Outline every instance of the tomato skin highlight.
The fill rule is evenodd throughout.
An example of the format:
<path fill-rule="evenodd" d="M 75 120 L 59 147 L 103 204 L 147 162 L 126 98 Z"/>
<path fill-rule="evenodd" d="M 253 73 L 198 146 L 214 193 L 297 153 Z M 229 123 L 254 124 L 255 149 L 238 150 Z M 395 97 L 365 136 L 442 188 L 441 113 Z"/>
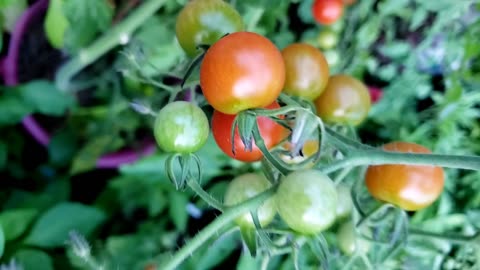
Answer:
<path fill-rule="evenodd" d="M 252 108 L 261 108 L 267 106 L 276 100 L 284 87 L 285 79 L 285 65 L 281 53 L 271 41 L 259 34 L 248 32 L 237 32 L 224 37 L 210 47 L 206 53 L 200 68 L 200 83 L 203 94 L 210 105 L 216 110 L 226 114 L 236 114 L 241 111 Z"/>
<path fill-rule="evenodd" d="M 444 186 L 444 173 L 443 168 L 432 166 L 406 165 L 395 164 L 377 165 L 368 167 L 365 178 L 367 188 L 371 195 L 379 200 L 391 203 L 407 211 L 416 211 L 427 207 L 433 203 L 442 193 Z M 413 153 L 419 153 L 428 154 L 432 152 L 428 149 L 418 144 L 403 142 L 393 142 L 383 146 L 383 149 L 387 151 Z"/>
<path fill-rule="evenodd" d="M 315 20 L 319 23 L 324 25 L 328 25 L 332 24 L 338 20 L 343 14 L 344 5 L 342 0 L 316 0 L 312 6 L 312 13 Z"/>
<path fill-rule="evenodd" d="M 336 210 L 338 201 L 338 197 L 335 186 L 331 179 L 326 175 L 317 170 L 299 170 L 293 172 L 281 179 L 275 198 L 277 210 L 280 216 L 291 229 L 303 234 L 316 234 L 327 229 L 334 223 L 336 216 Z"/>
<path fill-rule="evenodd" d="M 271 187 L 271 183 L 267 180 L 265 176 L 255 173 L 248 173 L 236 177 L 230 182 L 225 193 L 224 200 L 226 206 L 232 206 L 243 202 L 255 196 Z M 257 210 L 257 214 L 259 222 L 262 227 L 271 223 L 276 213 L 275 206 L 273 198 L 270 198 L 262 204 Z M 255 228 L 255 226 L 251 214 L 248 212 L 235 219 L 236 224 L 243 228 Z"/>
<path fill-rule="evenodd" d="M 192 57 L 198 54 L 197 45 L 210 45 L 214 43 L 226 34 L 244 30 L 244 24 L 241 16 L 235 9 L 226 2 L 221 0 L 194 0 L 187 3 L 178 15 L 176 23 L 176 35 L 179 43 L 188 56 Z"/>
<path fill-rule="evenodd" d="M 326 122 L 340 124 L 346 124 L 356 126 L 363 122 L 368 115 L 371 105 L 371 98 L 366 86 L 358 80 L 348 75 L 339 74 L 330 77 L 325 90 L 315 101 L 315 105 L 317 110 L 317 114 Z"/>
<path fill-rule="evenodd" d="M 190 153 L 195 152 L 201 148 L 207 141 L 209 132 L 209 126 L 208 119 L 203 111 L 198 107 L 191 103 L 183 101 L 178 101 L 167 104 L 160 110 L 155 120 L 154 127 L 154 135 L 157 143 L 161 149 L 167 152 L 180 153 Z"/>
<path fill-rule="evenodd" d="M 231 129 L 236 116 L 222 113 L 218 111 L 214 111 L 212 118 L 212 132 L 215 140 L 220 149 L 229 156 L 234 159 L 246 162 L 253 162 L 261 160 L 263 154 L 260 149 L 256 145 L 253 141 L 251 152 L 246 150 L 238 131 L 238 126 L 235 130 L 234 144 L 235 154 L 232 152 Z M 284 137 L 284 127 L 267 117 L 258 117 L 257 121 L 260 133 L 268 150 L 280 142 Z M 265 109 L 275 109 L 280 108 L 279 103 L 275 102 Z"/>
<path fill-rule="evenodd" d="M 285 62 L 286 72 L 286 77 L 284 89 L 283 91 L 288 94 L 300 97 L 312 101 L 318 97 L 324 90 L 327 84 L 329 76 L 329 67 L 327 61 L 321 51 L 310 45 L 303 43 L 295 43 L 288 46 L 282 50 L 282 55 Z"/>

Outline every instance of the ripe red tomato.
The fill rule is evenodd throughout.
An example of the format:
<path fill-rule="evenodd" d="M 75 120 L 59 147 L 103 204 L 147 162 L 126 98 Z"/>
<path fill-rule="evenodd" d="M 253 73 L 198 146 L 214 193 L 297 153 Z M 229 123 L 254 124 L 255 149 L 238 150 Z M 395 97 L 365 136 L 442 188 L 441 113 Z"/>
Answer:
<path fill-rule="evenodd" d="M 358 80 L 350 76 L 338 74 L 330 77 L 326 88 L 322 94 L 315 101 L 317 113 L 325 122 L 341 124 L 357 125 L 361 123 L 367 116 L 371 106 L 370 96 L 366 86 Z"/>
<path fill-rule="evenodd" d="M 382 89 L 376 87 L 370 86 L 368 88 L 371 98 L 371 102 L 374 103 L 376 103 L 382 98 L 383 94 Z"/>
<path fill-rule="evenodd" d="M 224 153 L 235 159 L 246 162 L 252 162 L 260 160 L 263 156 L 261 151 L 254 142 L 251 152 L 246 150 L 238 132 L 238 128 L 236 128 L 234 140 L 235 155 L 232 151 L 231 130 L 235 117 L 235 115 L 230 115 L 222 113 L 218 111 L 214 111 L 212 118 L 212 133 L 217 144 Z M 269 149 L 279 143 L 284 137 L 284 127 L 267 117 L 258 117 L 257 121 L 261 135 L 267 148 Z M 280 107 L 278 103 L 276 102 L 267 107 L 267 109 L 275 109 Z"/>
<path fill-rule="evenodd" d="M 342 0 L 316 0 L 312 6 L 312 10 L 313 16 L 316 21 L 321 24 L 328 25 L 332 24 L 338 20 L 342 16 L 343 12 L 344 5 Z"/>
<path fill-rule="evenodd" d="M 439 197 L 443 190 L 444 184 L 444 172 L 441 167 L 429 166 L 407 165 L 391 164 L 393 165 L 381 165 L 371 166 L 367 169 L 366 176 L 366 185 L 372 196 L 382 201 L 388 202 L 398 206 L 403 209 L 413 211 L 427 207 L 431 204 Z M 417 144 L 404 142 L 393 142 L 383 146 L 384 150 L 388 151 L 412 153 L 432 153 L 429 149 Z"/>
<path fill-rule="evenodd" d="M 241 16 L 234 8 L 224 1 L 220 0 L 194 0 L 186 4 L 179 14 L 176 21 L 176 35 L 179 43 L 188 56 L 194 56 L 198 53 L 197 46 L 204 44 L 210 45 L 214 43 L 226 34 L 244 30 L 244 25 Z"/>
<path fill-rule="evenodd" d="M 329 75 L 329 69 L 328 64 L 322 52 L 310 45 L 301 43 L 296 43 L 288 46 L 281 51 L 285 62 L 286 72 L 286 76 L 284 92 L 288 94 L 304 98 L 312 101 L 318 97 L 324 90 L 327 84 Z"/>
<path fill-rule="evenodd" d="M 200 72 L 200 83 L 204 96 L 214 109 L 226 114 L 236 114 L 241 111 L 251 108 L 261 108 L 267 106 L 276 100 L 284 87 L 285 77 L 285 65 L 281 54 L 274 44 L 266 38 L 258 34 L 249 32 L 236 32 L 221 39 L 208 49 L 201 65 Z"/>

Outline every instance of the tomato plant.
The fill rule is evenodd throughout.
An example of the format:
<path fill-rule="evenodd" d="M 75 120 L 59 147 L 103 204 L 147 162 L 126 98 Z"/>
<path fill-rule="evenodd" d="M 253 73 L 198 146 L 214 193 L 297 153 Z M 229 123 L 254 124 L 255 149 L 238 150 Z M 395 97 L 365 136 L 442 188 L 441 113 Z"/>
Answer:
<path fill-rule="evenodd" d="M 178 101 L 168 104 L 159 111 L 154 124 L 154 133 L 157 143 L 161 149 L 167 152 L 190 153 L 197 151 L 204 145 L 208 137 L 209 131 L 209 125 L 208 120 L 204 112 L 198 107 L 191 103 L 183 101 Z"/>
<path fill-rule="evenodd" d="M 271 183 L 263 175 L 255 173 L 247 173 L 236 177 L 229 183 L 225 193 L 224 200 L 225 206 L 232 206 L 243 202 L 248 199 L 253 197 L 271 187 Z M 260 225 L 265 226 L 271 223 L 276 213 L 275 206 L 273 198 L 270 198 L 257 209 L 257 214 Z M 255 228 L 254 222 L 250 213 L 246 213 L 235 219 L 236 224 L 243 228 Z"/>
<path fill-rule="evenodd" d="M 365 178 L 367 187 L 372 196 L 382 201 L 388 202 L 398 206 L 403 209 L 413 211 L 422 209 L 430 205 L 439 197 L 443 190 L 444 184 L 444 173 L 442 167 L 393 164 L 391 165 L 383 165 L 369 166 L 367 170 Z M 432 152 L 429 149 L 417 144 L 405 142 L 393 142 L 383 146 L 384 151 L 427 154 Z"/>
<path fill-rule="evenodd" d="M 284 92 L 291 95 L 301 97 L 312 101 L 318 97 L 324 90 L 328 80 L 329 74 L 329 68 L 326 60 L 323 54 L 313 46 L 302 43 L 296 43 L 288 46 L 282 50 L 282 55 L 285 62 L 286 72 L 286 76 Z"/>
<path fill-rule="evenodd" d="M 275 200 L 278 212 L 280 216 L 290 228 L 300 233 L 307 234 L 315 234 L 327 229 L 335 222 L 338 197 L 335 186 L 328 176 L 316 170 L 300 170 L 291 173 L 282 179 L 278 188 Z"/>
<path fill-rule="evenodd" d="M 235 114 L 246 109 L 265 107 L 274 102 L 281 92 L 285 81 L 285 65 L 281 53 L 273 43 L 266 38 L 258 34 L 249 32 L 238 32 L 226 36 L 210 47 L 206 53 L 200 68 L 200 83 L 204 96 L 212 107 L 218 111 L 228 114 Z"/>
<path fill-rule="evenodd" d="M 359 125 L 367 117 L 371 104 L 369 92 L 364 84 L 358 80 L 348 75 L 339 74 L 337 75 L 331 76 L 325 90 L 320 97 L 315 100 L 315 105 L 317 110 L 317 114 L 325 121 L 329 123 L 333 123 L 353 125 Z"/>
<path fill-rule="evenodd" d="M 197 46 L 202 45 L 210 45 L 214 43 L 226 34 L 242 31 L 244 27 L 243 21 L 240 15 L 234 8 L 224 1 L 220 0 L 194 0 L 187 3 L 178 15 L 176 23 L 176 35 L 179 43 L 189 57 L 198 54 Z"/>
<path fill-rule="evenodd" d="M 328 25 L 332 24 L 338 20 L 343 14 L 343 8 L 344 8 L 342 0 L 315 0 L 312 6 L 312 10 L 313 16 L 316 21 L 321 24 Z"/>
<path fill-rule="evenodd" d="M 236 116 L 222 113 L 218 111 L 214 111 L 212 118 L 212 132 L 215 140 L 220 149 L 229 156 L 240 161 L 249 162 L 259 161 L 263 156 L 261 151 L 253 141 L 252 151 L 246 150 L 238 131 L 238 126 L 235 130 L 234 142 L 231 141 L 231 129 Z M 269 149 L 279 143 L 284 137 L 285 132 L 283 127 L 268 117 L 258 117 L 257 122 L 259 129 L 261 135 L 267 148 Z M 280 107 L 278 103 L 275 102 L 265 108 L 269 109 L 275 109 Z M 232 152 L 232 145 L 234 148 L 234 152 Z"/>

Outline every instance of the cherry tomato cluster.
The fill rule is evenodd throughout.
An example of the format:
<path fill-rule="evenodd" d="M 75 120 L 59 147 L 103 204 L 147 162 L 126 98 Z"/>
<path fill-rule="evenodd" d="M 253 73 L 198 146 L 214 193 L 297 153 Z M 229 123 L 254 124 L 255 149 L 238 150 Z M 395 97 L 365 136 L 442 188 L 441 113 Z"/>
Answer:
<path fill-rule="evenodd" d="M 371 99 L 368 88 L 360 81 L 348 75 L 342 74 L 331 75 L 325 55 L 315 47 L 302 43 L 291 44 L 280 51 L 269 39 L 256 33 L 245 31 L 241 17 L 233 7 L 221 0 L 194 0 L 189 2 L 179 14 L 176 27 L 178 41 L 187 54 L 192 57 L 204 54 L 200 66 L 200 86 L 204 97 L 214 110 L 211 121 L 211 127 L 214 139 L 221 150 L 232 158 L 246 162 L 254 162 L 263 159 L 263 153 L 253 141 L 252 149 L 247 150 L 235 126 L 233 138 L 231 134 L 237 115 L 248 109 L 263 108 L 271 110 L 281 108 L 277 100 L 282 92 L 313 104 L 318 116 L 326 123 L 355 126 L 365 121 L 371 106 Z M 340 185 L 336 186 L 328 176 L 317 170 L 306 169 L 292 172 L 280 179 L 275 198 L 267 202 L 258 209 L 257 216 L 261 226 L 267 226 L 277 213 L 292 230 L 305 234 L 316 234 L 329 228 L 334 222 L 350 215 L 352 208 L 350 188 Z M 438 198 L 443 188 L 443 169 L 434 167 L 398 165 L 369 166 L 366 175 L 366 185 L 373 197 L 408 210 L 418 210 L 429 205 Z M 167 105 L 157 115 L 154 131 L 158 144 L 164 151 L 189 154 L 200 149 L 206 141 L 210 130 L 206 115 L 197 105 L 183 101 L 177 101 Z M 225 205 L 235 205 L 271 187 L 271 183 L 262 175 L 250 173 L 238 177 L 231 181 L 225 195 Z M 257 117 L 258 128 L 267 150 L 277 145 L 289 134 L 283 126 L 269 117 Z M 318 13 L 321 7 L 328 10 L 323 13 L 325 23 L 331 23 L 341 15 L 343 8 L 343 1 L 319 0 L 314 3 L 314 10 Z M 386 151 L 429 153 L 428 149 L 412 144 L 397 142 L 383 146 Z M 303 153 L 307 157 L 319 152 L 319 142 L 312 140 L 304 144 Z M 255 228 L 251 213 L 236 218 L 236 223 L 243 227 Z M 323 32 L 323 47 L 335 47 L 337 36 L 330 36 L 330 32 Z M 352 245 L 344 245 L 345 252 L 350 251 Z M 297 162 L 284 158 L 284 162 Z"/>

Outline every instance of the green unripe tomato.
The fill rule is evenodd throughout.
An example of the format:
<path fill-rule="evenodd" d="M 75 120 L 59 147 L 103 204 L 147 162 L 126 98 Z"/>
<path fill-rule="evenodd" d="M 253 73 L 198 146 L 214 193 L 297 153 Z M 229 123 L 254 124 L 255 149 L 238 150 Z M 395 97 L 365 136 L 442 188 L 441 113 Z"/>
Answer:
<path fill-rule="evenodd" d="M 335 220 L 338 197 L 335 185 L 328 176 L 316 170 L 305 170 L 292 172 L 281 180 L 277 192 L 275 201 L 279 215 L 291 229 L 303 234 L 317 234 L 329 228 Z"/>
<path fill-rule="evenodd" d="M 337 218 L 337 219 L 341 219 L 346 217 L 350 215 L 352 211 L 353 207 L 353 203 L 350 189 L 347 185 L 341 184 L 336 187 L 338 196 L 338 202 L 336 210 Z"/>
<path fill-rule="evenodd" d="M 253 173 L 249 173 L 238 176 L 231 181 L 228 186 L 224 197 L 225 205 L 232 206 L 243 202 L 270 188 L 271 184 L 264 175 Z M 270 198 L 261 205 L 257 210 L 258 218 L 261 226 L 265 226 L 272 222 L 276 212 L 273 198 Z M 246 228 L 255 228 L 252 217 L 250 213 L 246 213 L 235 219 L 235 223 L 241 227 Z"/>
<path fill-rule="evenodd" d="M 209 133 L 209 125 L 208 120 L 204 112 L 197 106 L 191 103 L 183 101 L 177 101 L 168 104 L 160 110 L 156 118 L 154 126 L 154 135 L 158 145 L 163 150 L 167 152 L 184 153 L 190 153 L 195 152 L 201 148 L 207 141 Z"/>
<path fill-rule="evenodd" d="M 326 30 L 322 30 L 317 37 L 317 41 L 318 45 L 321 49 L 328 50 L 334 48 L 338 43 L 338 34 L 331 30 L 327 29 Z"/>
<path fill-rule="evenodd" d="M 197 45 L 210 45 L 214 43 L 226 34 L 242 31 L 244 30 L 244 24 L 241 16 L 234 8 L 227 3 L 221 0 L 193 0 L 186 4 L 177 17 L 176 26 L 176 35 L 179 43 L 188 56 L 192 57 L 198 54 Z"/>
<path fill-rule="evenodd" d="M 356 235 L 355 228 L 351 220 L 347 222 L 342 224 L 339 228 L 337 232 L 337 237 L 339 248 L 343 252 L 347 255 L 351 255 L 355 252 L 367 253 L 370 248 L 370 242 Z M 357 248 L 359 249 L 358 252 Z"/>

